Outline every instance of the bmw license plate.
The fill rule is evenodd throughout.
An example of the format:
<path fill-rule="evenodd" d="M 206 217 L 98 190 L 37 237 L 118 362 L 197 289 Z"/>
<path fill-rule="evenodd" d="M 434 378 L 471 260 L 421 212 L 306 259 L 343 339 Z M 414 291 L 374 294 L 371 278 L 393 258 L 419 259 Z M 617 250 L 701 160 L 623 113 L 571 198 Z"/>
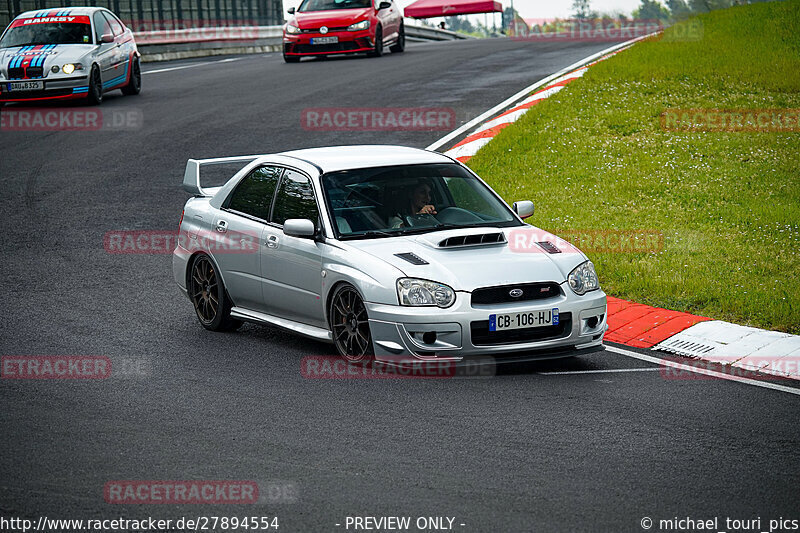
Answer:
<path fill-rule="evenodd" d="M 489 317 L 489 331 L 502 331 L 527 328 L 549 326 L 555 326 L 559 324 L 559 311 L 557 307 L 550 310 L 524 312 L 504 314 L 491 314 Z"/>
<path fill-rule="evenodd" d="M 22 82 L 11 82 L 7 84 L 8 91 L 20 91 L 43 90 L 43 81 L 24 81 Z"/>
<path fill-rule="evenodd" d="M 329 36 L 327 37 L 320 37 L 311 39 L 311 44 L 333 44 L 338 43 L 338 36 Z"/>

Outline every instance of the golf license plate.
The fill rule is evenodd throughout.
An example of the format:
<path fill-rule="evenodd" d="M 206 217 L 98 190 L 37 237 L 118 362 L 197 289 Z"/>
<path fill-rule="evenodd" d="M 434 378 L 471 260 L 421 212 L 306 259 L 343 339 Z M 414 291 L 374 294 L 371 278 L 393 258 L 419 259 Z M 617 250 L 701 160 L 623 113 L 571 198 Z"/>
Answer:
<path fill-rule="evenodd" d="M 11 82 L 7 84 L 8 91 L 20 91 L 43 90 L 43 81 L 24 81 L 22 82 Z"/>
<path fill-rule="evenodd" d="M 499 331 L 548 326 L 554 326 L 559 324 L 559 311 L 557 307 L 550 310 L 531 311 L 503 314 L 493 314 L 489 315 L 489 331 Z"/>
<path fill-rule="evenodd" d="M 333 44 L 338 43 L 338 36 L 330 36 L 328 37 L 320 37 L 311 39 L 311 44 Z"/>

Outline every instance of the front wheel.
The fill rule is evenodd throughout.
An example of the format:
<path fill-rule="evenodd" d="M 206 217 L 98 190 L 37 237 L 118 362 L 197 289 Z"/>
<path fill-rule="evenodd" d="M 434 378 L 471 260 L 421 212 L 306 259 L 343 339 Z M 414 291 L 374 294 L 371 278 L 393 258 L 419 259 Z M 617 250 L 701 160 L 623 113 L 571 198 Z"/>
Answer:
<path fill-rule="evenodd" d="M 392 53 L 400 53 L 404 51 L 405 45 L 405 38 L 404 27 L 401 25 L 399 32 L 397 41 L 394 45 L 389 48 Z"/>
<path fill-rule="evenodd" d="M 128 84 L 120 89 L 124 95 L 138 95 L 141 90 L 141 76 L 140 63 L 138 58 L 135 58 L 132 62 L 130 79 Z"/>
<path fill-rule="evenodd" d="M 351 362 L 372 361 L 374 353 L 366 308 L 360 295 L 352 285 L 344 284 L 336 288 L 331 300 L 329 314 L 330 324 L 334 342 L 340 355 Z"/>
<path fill-rule="evenodd" d="M 91 70 L 89 80 L 89 84 L 87 100 L 90 105 L 98 105 L 102 103 L 103 97 L 103 92 L 102 81 L 100 71 L 98 66 L 94 65 Z"/>
<path fill-rule="evenodd" d="M 378 26 L 376 29 L 374 48 L 368 55 L 372 57 L 379 57 L 383 55 L 383 42 L 382 27 Z"/>
<path fill-rule="evenodd" d="M 189 296 L 195 308 L 198 319 L 203 327 L 212 331 L 233 331 L 242 325 L 242 321 L 230 318 L 231 302 L 228 297 L 222 280 L 218 275 L 216 267 L 209 257 L 203 253 L 196 257 L 191 266 L 188 287 Z"/>

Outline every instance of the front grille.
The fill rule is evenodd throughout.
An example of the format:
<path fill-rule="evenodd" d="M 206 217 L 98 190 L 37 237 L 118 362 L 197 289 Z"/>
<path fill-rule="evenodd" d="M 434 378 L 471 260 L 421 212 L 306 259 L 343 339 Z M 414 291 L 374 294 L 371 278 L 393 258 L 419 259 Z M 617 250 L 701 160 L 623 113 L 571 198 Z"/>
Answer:
<path fill-rule="evenodd" d="M 28 67 L 26 73 L 28 78 L 39 78 L 43 77 L 43 68 L 42 66 L 39 66 L 35 67 Z"/>
<path fill-rule="evenodd" d="M 472 344 L 476 346 L 484 346 L 514 344 L 543 340 L 549 340 L 568 336 L 571 331 L 572 324 L 570 311 L 559 314 L 559 324 L 555 326 L 548 326 L 493 332 L 489 331 L 489 320 L 474 321 L 470 324 Z"/>
<path fill-rule="evenodd" d="M 535 283 L 478 288 L 473 291 L 471 297 L 471 305 L 485 305 L 509 303 L 522 301 L 539 300 L 561 295 L 562 293 L 560 285 L 554 282 L 543 282 L 539 283 Z M 523 291 L 522 295 L 515 298 L 508 293 L 515 289 L 519 289 Z"/>
<path fill-rule="evenodd" d="M 293 53 L 320 53 L 345 52 L 358 49 L 359 47 L 355 41 L 346 41 L 346 42 L 322 44 L 310 45 L 312 44 L 297 44 Z"/>
<path fill-rule="evenodd" d="M 9 77 L 11 79 L 21 79 L 25 77 L 24 68 L 22 67 L 14 67 L 8 69 Z"/>

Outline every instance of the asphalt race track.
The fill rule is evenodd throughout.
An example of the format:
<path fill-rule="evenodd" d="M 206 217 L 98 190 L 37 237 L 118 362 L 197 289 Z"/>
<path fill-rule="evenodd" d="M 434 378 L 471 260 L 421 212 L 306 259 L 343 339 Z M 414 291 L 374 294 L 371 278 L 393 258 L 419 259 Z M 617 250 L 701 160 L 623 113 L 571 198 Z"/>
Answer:
<path fill-rule="evenodd" d="M 186 198 L 180 186 L 186 159 L 270 152 L 321 145 L 375 143 L 427 146 L 447 131 L 345 132 L 307 131 L 300 126 L 301 110 L 310 107 L 452 107 L 459 125 L 531 83 L 610 45 L 606 43 L 531 43 L 491 40 L 410 44 L 406 53 L 373 59 L 328 59 L 285 65 L 279 54 L 204 59 L 144 65 L 143 92 L 138 98 L 107 94 L 102 113 L 132 112 L 142 127 L 70 132 L 1 132 L 0 166 L 3 319 L 0 323 L 1 355 L 106 355 L 116 368 L 107 380 L 0 380 L 0 512 L 1 516 L 68 518 L 219 516 L 278 516 L 281 531 L 343 531 L 346 516 L 449 516 L 456 531 L 636 532 L 643 517 L 797 517 L 800 456 L 797 396 L 727 380 L 666 380 L 655 365 L 610 352 L 565 363 L 515 366 L 492 378 L 344 380 L 311 380 L 300 376 L 300 357 L 333 354 L 335 348 L 269 328 L 246 325 L 237 333 L 215 334 L 200 328 L 190 303 L 172 282 L 170 255 L 118 255 L 105 252 L 103 236 L 111 230 L 175 230 Z M 195 480 L 249 480 L 286 490 L 253 506 L 111 505 L 103 500 L 103 485 L 112 480 Z M 565 371 L 608 370 L 600 373 L 547 374 Z"/>

